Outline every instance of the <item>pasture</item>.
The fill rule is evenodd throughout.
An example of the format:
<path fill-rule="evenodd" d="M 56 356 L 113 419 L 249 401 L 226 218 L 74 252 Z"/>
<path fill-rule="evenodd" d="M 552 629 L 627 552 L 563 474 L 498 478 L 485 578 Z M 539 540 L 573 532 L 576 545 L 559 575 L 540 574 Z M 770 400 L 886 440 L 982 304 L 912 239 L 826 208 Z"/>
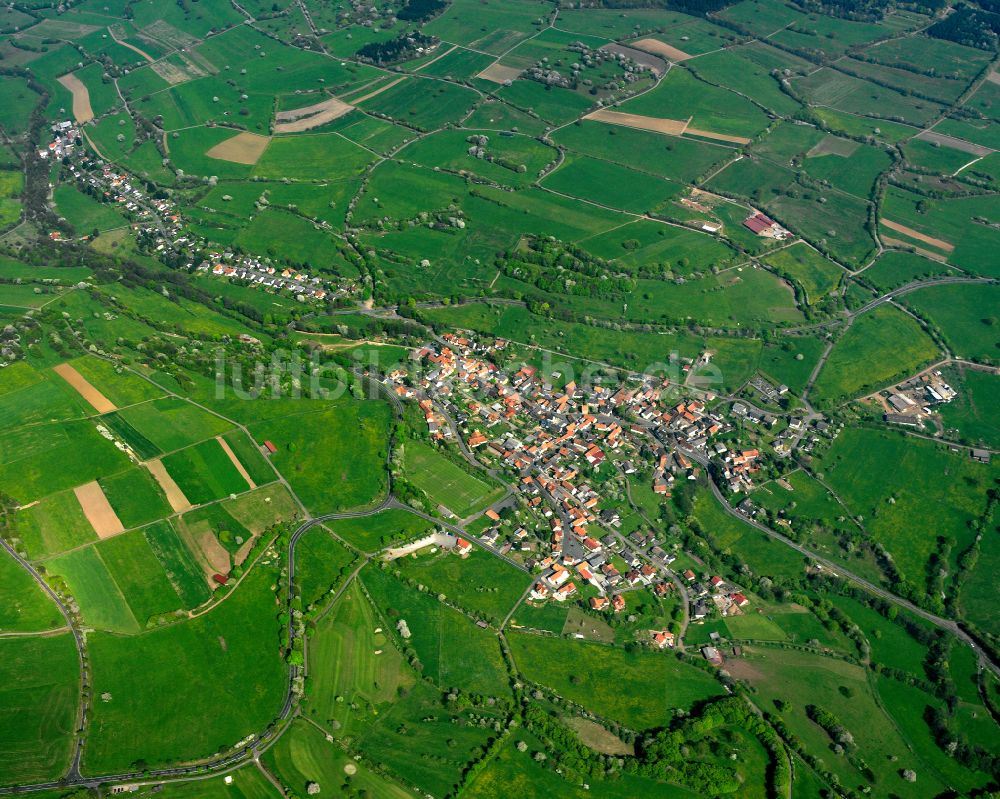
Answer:
<path fill-rule="evenodd" d="M 853 512 L 863 518 L 866 529 L 892 554 L 895 564 L 904 577 L 915 584 L 923 584 L 931 554 L 938 547 L 937 538 L 943 537 L 954 542 L 953 557 L 971 542 L 974 534 L 967 524 L 981 515 L 985 507 L 983 488 L 992 478 L 991 467 L 975 463 L 964 453 L 952 453 L 932 442 L 904 437 L 898 432 L 847 428 L 838 437 L 819 465 L 827 482 Z"/>
<path fill-rule="evenodd" d="M 472 552 L 464 558 L 448 550 L 431 551 L 430 547 L 392 562 L 392 569 L 398 569 L 403 577 L 426 586 L 433 594 L 443 594 L 448 600 L 476 616 L 497 623 L 507 615 L 530 583 L 530 576 L 474 544 Z"/>
<path fill-rule="evenodd" d="M 279 709 L 286 686 L 287 673 L 279 653 L 275 600 L 271 585 L 277 573 L 273 568 L 260 567 L 252 571 L 229 597 L 204 615 L 129 638 L 98 632 L 88 640 L 95 698 L 107 693 L 111 698 L 93 703 L 90 729 L 84 754 L 84 769 L 98 774 L 127 768 L 140 761 L 152 766 L 192 759 L 233 745 L 251 732 L 261 731 Z M 226 707 L 226 713 L 205 713 L 204 696 L 215 696 L 214 703 Z"/>
<path fill-rule="evenodd" d="M 937 327 L 955 357 L 965 358 L 995 363 L 1000 360 L 1000 332 L 996 310 L 1000 305 L 1000 286 L 961 284 L 946 286 L 934 286 L 922 289 L 907 295 L 905 302 Z"/>
<path fill-rule="evenodd" d="M 696 702 L 720 695 L 723 690 L 708 673 L 684 663 L 671 653 L 629 653 L 617 647 L 573 640 L 545 637 L 528 633 L 510 633 L 508 641 L 516 665 L 527 680 L 543 685 L 601 717 L 621 722 L 638 731 L 666 724 L 675 709 L 687 709 Z"/>
<path fill-rule="evenodd" d="M 873 391 L 915 372 L 938 356 L 938 350 L 933 341 L 917 322 L 900 310 L 884 304 L 858 317 L 835 344 L 814 385 L 812 395 L 819 402 L 828 406 L 848 400 L 862 393 Z M 865 371 L 856 368 L 857 363 L 866 363 Z"/>
<path fill-rule="evenodd" d="M 368 767 L 356 763 L 352 758 L 335 744 L 327 741 L 322 732 L 302 720 L 294 722 L 289 730 L 267 754 L 264 760 L 280 781 L 292 791 L 304 793 L 308 784 L 320 786 L 316 796 L 331 799 L 345 795 L 348 790 L 363 792 L 369 796 L 387 799 L 408 799 L 414 795 Z"/>
<path fill-rule="evenodd" d="M 331 522 L 331 527 L 338 536 L 365 552 L 374 552 L 392 543 L 417 538 L 432 527 L 434 523 L 401 509 L 391 508 L 373 516 L 355 519 L 347 519 Z"/>
<path fill-rule="evenodd" d="M 59 628 L 65 624 L 65 619 L 53 601 L 41 589 L 30 574 L 5 551 L 0 559 L 0 632 L 34 632 Z"/>
<path fill-rule="evenodd" d="M 279 450 L 270 457 L 271 462 L 289 482 L 296 493 L 312 512 L 321 513 L 366 505 L 380 498 L 386 487 L 385 460 L 390 414 L 388 406 L 381 402 L 341 400 L 322 403 L 288 400 L 268 404 L 283 406 L 288 412 L 248 424 L 251 433 L 257 441 L 271 440 Z"/>
<path fill-rule="evenodd" d="M 405 640 L 394 630 L 398 642 L 413 647 L 422 666 L 421 674 L 430 679 L 443 689 L 451 687 L 482 695 L 503 696 L 509 692 L 508 677 L 496 633 L 476 626 L 470 619 L 439 601 L 436 597 L 404 585 L 386 570 L 368 567 L 362 575 L 363 582 L 389 626 L 393 628 L 404 619 L 411 636 Z"/>

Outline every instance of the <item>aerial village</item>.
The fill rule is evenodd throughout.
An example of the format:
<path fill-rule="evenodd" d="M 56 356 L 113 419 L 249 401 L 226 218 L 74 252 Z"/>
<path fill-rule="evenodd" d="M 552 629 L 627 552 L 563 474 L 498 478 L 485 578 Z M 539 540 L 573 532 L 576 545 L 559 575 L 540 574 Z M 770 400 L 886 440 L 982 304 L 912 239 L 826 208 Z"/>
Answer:
<path fill-rule="evenodd" d="M 651 462 L 650 487 L 655 494 L 669 496 L 680 481 L 694 480 L 711 461 L 717 464 L 731 493 L 740 494 L 751 491 L 762 454 L 757 448 L 740 448 L 717 438 L 735 428 L 724 415 L 705 406 L 717 397 L 711 392 L 684 391 L 701 397 L 677 401 L 669 380 L 645 375 L 629 386 L 579 386 L 572 380 L 557 389 L 556 374 L 545 377 L 535 366 L 523 365 L 511 375 L 497 364 L 510 344 L 501 338 L 482 343 L 466 335 L 448 334 L 411 352 L 412 369 L 399 367 L 386 376 L 398 398 L 419 403 L 430 438 L 455 443 L 471 463 L 516 485 L 516 494 L 486 510 L 487 529 L 457 540 L 454 552 L 465 557 L 474 542 L 502 557 L 515 557 L 537 576 L 528 599 L 534 603 L 580 601 L 592 611 L 612 617 L 627 610 L 626 594 L 648 588 L 656 597 L 678 596 L 693 623 L 712 616 L 740 615 L 752 609 L 742 590 L 716 576 L 698 575 L 691 567 L 676 572 L 677 553 L 651 523 L 626 535 L 622 530 L 621 508 L 606 495 L 613 480 L 647 472 Z M 670 629 L 649 630 L 647 643 L 660 650 L 680 645 Z M 740 511 L 752 516 L 754 507 L 744 499 Z M 705 654 L 712 661 L 718 652 Z"/>
<path fill-rule="evenodd" d="M 82 191 L 106 203 L 113 204 L 135 229 L 144 232 L 139 241 L 160 258 L 173 257 L 180 267 L 276 292 L 288 292 L 301 302 L 319 302 L 355 294 L 357 286 L 351 281 L 310 274 L 306 271 L 273 264 L 269 258 L 219 249 L 210 245 L 191 232 L 174 203 L 170 199 L 150 197 L 142 181 L 113 164 L 90 155 L 82 143 L 80 131 L 69 121 L 51 126 L 53 141 L 38 152 L 42 157 L 62 160 Z M 59 240 L 63 234 L 57 230 L 50 233 L 50 239 Z"/>

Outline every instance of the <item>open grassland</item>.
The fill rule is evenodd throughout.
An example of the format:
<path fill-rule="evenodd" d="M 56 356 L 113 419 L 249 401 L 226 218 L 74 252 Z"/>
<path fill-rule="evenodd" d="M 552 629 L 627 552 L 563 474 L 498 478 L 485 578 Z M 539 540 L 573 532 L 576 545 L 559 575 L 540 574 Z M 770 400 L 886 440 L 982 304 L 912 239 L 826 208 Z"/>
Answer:
<path fill-rule="evenodd" d="M 534 21 L 546 17 L 549 7 L 539 0 L 489 0 L 485 4 L 473 0 L 457 0 L 442 14 L 424 28 L 428 33 L 438 36 L 446 42 L 452 42 L 499 55 L 533 32 Z"/>
<path fill-rule="evenodd" d="M 88 420 L 27 427 L 9 432 L 0 445 L 0 484 L 5 485 L 5 492 L 24 504 L 58 491 L 87 483 L 96 478 L 124 470 L 129 464 L 127 457 L 99 434 L 94 424 Z"/>
<path fill-rule="evenodd" d="M 501 696 L 508 692 L 508 678 L 496 633 L 476 626 L 473 621 L 441 602 L 434 596 L 407 586 L 386 571 L 369 567 L 362 575 L 364 584 L 388 624 L 393 627 L 404 620 L 411 634 L 408 639 L 396 638 L 402 643 L 413 647 L 422 666 L 422 675 L 431 679 L 443 689 L 451 687 L 482 695 Z"/>
<path fill-rule="evenodd" d="M 374 516 L 362 518 L 340 520 L 331 523 L 331 527 L 337 535 L 363 551 L 374 552 L 394 542 L 415 539 L 432 527 L 434 523 L 401 509 L 388 509 Z"/>
<path fill-rule="evenodd" d="M 30 574 L 5 551 L 0 559 L 0 632 L 33 632 L 54 629 L 65 625 L 65 620 L 55 604 L 41 589 Z"/>
<path fill-rule="evenodd" d="M 109 504 L 125 529 L 133 528 L 169 515 L 170 507 L 160 488 L 146 469 L 139 467 L 134 467 L 111 477 L 101 478 L 98 482 Z"/>
<path fill-rule="evenodd" d="M 333 609 L 318 622 L 309 644 L 309 678 L 307 685 L 305 713 L 308 718 L 331 731 L 357 732 L 368 724 L 399 696 L 397 689 L 413 686 L 415 675 L 406 665 L 400 653 L 392 643 L 364 593 L 356 583 L 350 586 Z"/>
<path fill-rule="evenodd" d="M 1000 241 L 1000 233 L 992 226 L 1000 217 L 1000 197 L 994 194 L 942 199 L 926 198 L 897 187 L 888 187 L 881 213 L 881 217 L 914 230 L 920 235 L 940 240 L 952 246 L 954 251 L 940 245 L 928 245 L 927 240 L 909 236 L 901 236 L 914 245 L 941 252 L 951 263 L 975 274 L 994 277 L 1000 276 L 1000 267 L 993 255 Z"/>
<path fill-rule="evenodd" d="M 357 763 L 335 744 L 328 741 L 320 730 L 304 721 L 294 721 L 289 730 L 269 752 L 264 759 L 270 769 L 288 790 L 304 794 L 307 785 L 316 784 L 319 788 L 315 796 L 332 798 L 348 795 L 347 791 L 355 791 L 367 796 L 389 799 L 409 799 L 413 794 L 366 767 Z"/>
<path fill-rule="evenodd" d="M 261 566 L 252 571 L 224 601 L 204 615 L 129 639 L 100 632 L 91 637 L 89 644 L 94 696 L 109 693 L 112 699 L 94 703 L 83 768 L 97 773 L 126 768 L 138 762 L 162 764 L 200 757 L 236 743 L 249 733 L 262 730 L 280 706 L 287 676 L 279 655 L 275 600 L 271 586 L 277 574 L 274 569 Z M 214 696 L 213 704 L 227 707 L 226 713 L 205 712 L 204 696 Z"/>
<path fill-rule="evenodd" d="M 417 682 L 407 694 L 381 714 L 379 720 L 355 738 L 354 743 L 362 754 L 388 768 L 391 774 L 429 794 L 443 796 L 456 789 L 468 764 L 479 757 L 483 747 L 496 736 L 491 722 L 504 718 L 498 713 L 482 707 L 466 710 L 444 705 L 440 692 L 423 682 Z M 487 723 L 472 723 L 473 717 L 485 718 Z"/>
<path fill-rule="evenodd" d="M 686 70 L 676 69 L 670 71 L 655 89 L 635 99 L 623 103 L 619 109 L 623 112 L 661 118 L 685 120 L 690 118 L 690 127 L 714 133 L 743 137 L 751 137 L 765 128 L 767 124 L 767 116 L 749 101 L 735 93 L 699 80 Z"/>
<path fill-rule="evenodd" d="M 1000 304 L 1000 285 L 958 285 L 930 287 L 922 289 L 907 296 L 905 302 L 934 324 L 943 336 L 954 356 L 995 363 L 1000 361 L 1000 317 L 996 314 Z"/>
<path fill-rule="evenodd" d="M 287 412 L 251 423 L 248 428 L 257 441 L 271 440 L 279 450 L 271 458 L 273 464 L 289 481 L 294 491 L 311 511 L 319 513 L 365 505 L 377 500 L 386 490 L 385 451 L 390 413 L 387 404 L 375 401 L 360 402 L 344 400 L 321 403 L 303 400 L 267 404 L 285 406 Z"/>
<path fill-rule="evenodd" d="M 225 433 L 233 427 L 230 423 L 192 404 L 175 397 L 168 397 L 151 402 L 138 404 L 120 411 L 118 415 L 140 434 L 154 445 L 158 454 L 174 451 Z"/>
<path fill-rule="evenodd" d="M 628 653 L 616 647 L 565 639 L 550 638 L 526 633 L 514 633 L 507 637 L 512 655 L 520 671 L 526 679 L 545 686 L 602 717 L 619 721 L 638 731 L 666 724 L 675 709 L 687 709 L 696 702 L 722 694 L 722 689 L 710 675 L 667 653 Z"/>
<path fill-rule="evenodd" d="M 960 375 L 950 377 L 959 395 L 949 403 L 939 406 L 938 410 L 946 428 L 956 431 L 961 440 L 995 449 L 1000 447 L 1000 375 L 963 368 Z"/>
<path fill-rule="evenodd" d="M 854 513 L 862 518 L 866 527 L 891 555 L 905 578 L 916 584 L 923 585 L 931 553 L 937 549 L 939 536 L 952 541 L 956 554 L 968 546 L 974 535 L 968 524 L 979 517 L 985 508 L 985 488 L 993 479 L 995 468 L 973 462 L 965 453 L 954 454 L 929 441 L 909 438 L 894 432 L 846 428 L 823 458 L 821 464 L 825 479 Z"/>
<path fill-rule="evenodd" d="M 816 304 L 837 287 L 844 276 L 843 270 L 808 246 L 800 243 L 767 256 L 764 260 L 780 274 L 786 275 L 803 289 L 808 305 Z"/>
<path fill-rule="evenodd" d="M 15 519 L 15 527 L 17 536 L 25 546 L 30 557 L 35 559 L 60 553 L 81 545 L 94 541 L 98 539 L 85 515 L 73 490 L 66 490 L 47 497 L 19 511 Z"/>
<path fill-rule="evenodd" d="M 499 558 L 473 545 L 473 551 L 466 559 L 449 550 L 430 551 L 435 548 L 430 547 L 392 562 L 392 568 L 398 569 L 403 577 L 426 586 L 435 594 L 444 594 L 449 601 L 479 617 L 498 622 L 511 610 L 530 582 L 530 577 Z"/>
<path fill-rule="evenodd" d="M 79 688 L 79 671 L 77 655 L 72 635 L 67 633 L 51 637 L 0 639 L 0 768 L 0 781 L 5 785 L 55 780 L 63 776 L 70 764 Z"/>
<path fill-rule="evenodd" d="M 821 371 L 814 387 L 813 397 L 822 404 L 836 404 L 862 393 L 872 391 L 915 372 L 921 366 L 932 361 L 938 353 L 937 347 L 928 335 L 912 317 L 889 305 L 881 305 L 857 318 L 835 345 Z M 856 367 L 861 363 L 867 365 L 863 371 Z"/>
<path fill-rule="evenodd" d="M 806 562 L 804 557 L 741 520 L 727 513 L 709 491 L 701 491 L 696 496 L 694 506 L 694 516 L 699 523 L 704 534 L 713 538 L 716 549 L 733 553 L 755 573 L 766 576 L 775 581 L 800 578 L 805 569 Z"/>
<path fill-rule="evenodd" d="M 357 558 L 356 554 L 331 535 L 327 528 L 318 526 L 312 528 L 300 538 L 296 548 L 296 567 L 295 582 L 304 606 L 322 605 L 324 600 L 331 595 L 346 577 Z"/>
<path fill-rule="evenodd" d="M 776 699 L 788 702 L 788 709 L 780 714 L 783 721 L 809 751 L 820 752 L 825 766 L 845 782 L 864 780 L 851 760 L 825 753 L 829 750 L 830 740 L 825 731 L 807 717 L 806 706 L 811 704 L 833 713 L 853 736 L 860 751 L 869 753 L 865 760 L 875 776 L 879 795 L 885 796 L 902 789 L 911 796 L 934 797 L 943 784 L 928 770 L 928 784 L 915 793 L 912 787 L 904 787 L 900 769 L 910 767 L 918 771 L 927 765 L 911 751 L 901 732 L 906 727 L 886 712 L 861 667 L 835 659 L 806 653 L 756 647 L 743 659 L 729 661 L 725 666 L 738 679 L 746 680 L 755 688 L 761 704 L 771 710 Z M 894 756 L 903 763 L 890 760 Z"/>
<path fill-rule="evenodd" d="M 124 370 L 113 363 L 91 356 L 71 360 L 70 365 L 116 405 L 120 407 L 163 396 L 163 391 L 140 377 Z"/>
<path fill-rule="evenodd" d="M 481 510 L 501 495 L 502 491 L 475 475 L 468 466 L 463 468 L 428 445 L 414 441 L 405 445 L 405 466 L 408 480 L 427 495 L 437 506 L 443 506 L 460 519 Z"/>
<path fill-rule="evenodd" d="M 874 264 L 862 273 L 862 280 L 870 283 L 882 291 L 887 291 L 916 281 L 944 275 L 954 275 L 955 271 L 936 261 L 909 252 L 885 252 Z"/>

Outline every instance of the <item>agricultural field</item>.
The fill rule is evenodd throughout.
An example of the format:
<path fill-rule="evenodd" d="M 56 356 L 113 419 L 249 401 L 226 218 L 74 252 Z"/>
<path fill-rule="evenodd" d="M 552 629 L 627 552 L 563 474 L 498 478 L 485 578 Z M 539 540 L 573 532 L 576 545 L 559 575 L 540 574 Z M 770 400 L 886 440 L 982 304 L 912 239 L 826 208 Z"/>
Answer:
<path fill-rule="evenodd" d="M 0 793 L 79 799 L 81 780 L 142 799 L 273 799 L 301 797 L 677 797 L 933 799 L 984 795 L 1000 783 L 997 576 L 1000 321 L 1000 76 L 989 4 L 798 3 L 785 0 L 394 0 L 389 3 L 76 1 L 56 7 L 29 0 L 0 11 L 0 538 Z M 936 371 L 957 393 L 939 404 L 924 388 Z"/>

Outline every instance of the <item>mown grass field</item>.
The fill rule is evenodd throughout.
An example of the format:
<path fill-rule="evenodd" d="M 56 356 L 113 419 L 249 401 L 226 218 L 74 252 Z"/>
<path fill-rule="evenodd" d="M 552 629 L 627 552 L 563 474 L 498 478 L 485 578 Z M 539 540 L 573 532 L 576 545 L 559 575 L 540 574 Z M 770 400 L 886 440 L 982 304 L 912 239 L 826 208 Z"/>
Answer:
<path fill-rule="evenodd" d="M 70 765 L 79 693 L 79 665 L 72 634 L 66 633 L 51 637 L 0 639 L 0 779 L 5 785 L 55 780 L 61 778 Z"/>
<path fill-rule="evenodd" d="M 502 494 L 503 490 L 476 476 L 470 467 L 463 468 L 449 458 L 422 442 L 410 441 L 404 447 L 407 479 L 426 494 L 433 502 L 446 508 L 459 518 L 464 518 L 482 509 Z"/>
<path fill-rule="evenodd" d="M 56 605 L 43 591 L 28 572 L 5 551 L 0 561 L 0 632 L 32 632 L 58 628 L 65 624 L 65 620 Z"/>

